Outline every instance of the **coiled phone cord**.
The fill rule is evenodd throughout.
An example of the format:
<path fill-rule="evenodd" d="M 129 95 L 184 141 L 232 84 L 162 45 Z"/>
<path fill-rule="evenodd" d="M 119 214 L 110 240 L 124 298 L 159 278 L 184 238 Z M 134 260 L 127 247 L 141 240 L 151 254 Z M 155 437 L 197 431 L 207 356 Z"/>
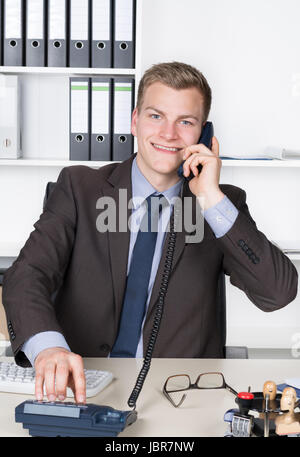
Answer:
<path fill-rule="evenodd" d="M 174 229 L 177 219 L 179 213 L 175 206 L 170 219 L 170 234 L 168 242 L 164 269 L 162 277 L 158 300 L 157 302 L 153 325 L 145 354 L 143 365 L 137 378 L 135 386 L 128 400 L 128 406 L 135 409 L 137 399 L 140 393 L 150 367 L 153 352 L 158 334 L 163 312 L 165 298 L 168 286 L 169 278 L 171 272 L 176 240 L 176 232 Z M 175 212 L 175 218 L 173 217 Z"/>

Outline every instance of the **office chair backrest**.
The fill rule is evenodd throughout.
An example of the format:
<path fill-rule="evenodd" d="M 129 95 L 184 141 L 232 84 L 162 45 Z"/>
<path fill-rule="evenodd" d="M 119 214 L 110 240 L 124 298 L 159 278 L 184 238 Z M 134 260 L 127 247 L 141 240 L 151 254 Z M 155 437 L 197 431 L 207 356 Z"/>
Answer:
<path fill-rule="evenodd" d="M 224 347 L 224 352 L 223 356 L 226 356 L 225 352 L 226 352 L 225 345 L 226 347 L 226 334 L 227 330 L 226 325 L 227 327 L 226 320 L 226 294 L 225 279 L 225 275 L 223 271 L 221 271 L 218 281 L 217 292 L 217 304 L 216 321 L 216 325 L 221 336 L 221 341 L 223 349 Z"/>
<path fill-rule="evenodd" d="M 43 209 L 45 209 L 45 207 L 46 203 L 56 184 L 56 182 L 48 182 L 46 186 L 46 189 L 43 201 Z"/>
<path fill-rule="evenodd" d="M 226 316 L 226 296 L 225 275 L 223 271 L 219 275 L 218 283 L 217 296 L 217 309 L 216 324 L 219 331 L 221 335 L 221 339 L 222 347 L 224 348 L 223 355 L 226 358 L 248 358 L 248 351 L 247 347 L 234 346 L 226 346 L 226 333 L 227 329 Z M 46 203 L 54 188 L 56 184 L 55 182 L 48 182 L 46 186 L 46 190 L 43 202 L 43 210 L 45 207 Z"/>
<path fill-rule="evenodd" d="M 245 346 L 226 346 L 227 329 L 226 308 L 226 290 L 225 275 L 223 271 L 221 271 L 218 281 L 217 300 L 217 323 L 221 336 L 222 347 L 224 348 L 223 354 L 224 358 L 244 359 L 248 359 L 248 348 Z"/>

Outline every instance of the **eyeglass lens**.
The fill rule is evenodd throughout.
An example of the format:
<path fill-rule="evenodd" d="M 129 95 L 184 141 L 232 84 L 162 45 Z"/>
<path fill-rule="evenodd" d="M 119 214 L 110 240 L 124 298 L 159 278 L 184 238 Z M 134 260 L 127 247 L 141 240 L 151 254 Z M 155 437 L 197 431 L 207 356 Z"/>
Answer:
<path fill-rule="evenodd" d="M 223 376 L 219 373 L 209 373 L 205 374 L 202 374 L 199 379 L 197 384 L 199 388 L 204 388 L 209 389 L 220 388 L 224 386 L 224 380 Z"/>
<path fill-rule="evenodd" d="M 207 373 L 201 375 L 198 380 L 197 385 L 199 388 L 212 389 L 216 388 L 220 388 L 224 386 L 224 380 L 223 376 L 219 373 Z M 170 377 L 167 383 L 166 387 L 166 391 L 168 392 L 188 389 L 190 386 L 190 379 L 188 375 L 179 375 Z"/>
<path fill-rule="evenodd" d="M 189 376 L 185 375 L 179 375 L 171 377 L 170 377 L 167 383 L 166 388 L 167 391 L 172 391 L 185 390 L 189 388 L 190 384 L 190 380 Z"/>

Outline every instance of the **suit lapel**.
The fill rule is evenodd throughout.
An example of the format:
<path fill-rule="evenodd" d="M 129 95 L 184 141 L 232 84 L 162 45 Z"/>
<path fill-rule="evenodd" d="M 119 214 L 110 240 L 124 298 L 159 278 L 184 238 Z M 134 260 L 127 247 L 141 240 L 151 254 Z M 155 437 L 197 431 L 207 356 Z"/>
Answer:
<path fill-rule="evenodd" d="M 128 207 L 128 203 L 132 196 L 131 171 L 132 163 L 134 156 L 117 166 L 107 180 L 107 184 L 103 188 L 103 194 L 112 198 L 116 205 L 116 232 L 108 231 L 108 240 L 110 256 L 112 276 L 113 287 L 115 299 L 115 315 L 117 318 L 115 321 L 117 326 L 118 318 L 121 312 L 126 283 L 128 254 L 129 250 L 130 234 L 128 227 L 128 222 L 131 211 Z"/>

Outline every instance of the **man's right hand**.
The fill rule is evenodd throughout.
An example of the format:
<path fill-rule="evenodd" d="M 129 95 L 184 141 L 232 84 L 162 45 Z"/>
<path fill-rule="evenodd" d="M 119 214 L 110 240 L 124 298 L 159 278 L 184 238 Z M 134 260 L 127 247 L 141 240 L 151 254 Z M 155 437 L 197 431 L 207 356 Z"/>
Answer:
<path fill-rule="evenodd" d="M 63 348 L 59 347 L 44 349 L 38 355 L 35 360 L 35 371 L 36 375 L 35 390 L 35 395 L 38 400 L 42 400 L 44 396 L 44 384 L 48 401 L 54 401 L 58 398 L 59 401 L 63 401 L 66 396 L 66 388 L 70 387 L 73 391 L 76 403 L 85 403 L 86 399 L 86 385 L 84 371 L 84 367 L 82 357 Z"/>

